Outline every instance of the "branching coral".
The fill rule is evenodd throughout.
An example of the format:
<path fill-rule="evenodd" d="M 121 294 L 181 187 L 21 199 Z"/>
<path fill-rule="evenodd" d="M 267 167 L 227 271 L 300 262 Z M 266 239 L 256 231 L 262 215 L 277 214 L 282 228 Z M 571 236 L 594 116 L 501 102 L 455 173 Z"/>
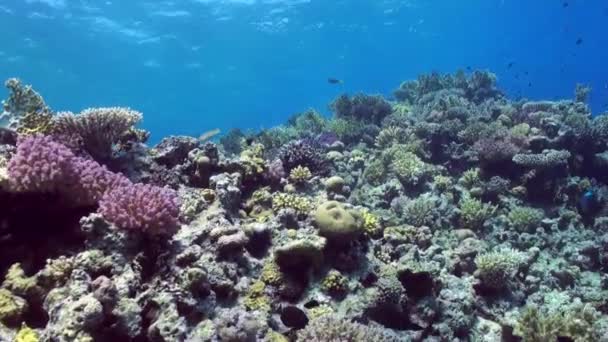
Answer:
<path fill-rule="evenodd" d="M 20 80 L 14 78 L 6 80 L 5 85 L 8 89 L 10 94 L 8 100 L 2 102 L 3 107 L 3 111 L 0 115 L 0 121 L 6 121 L 9 128 L 14 129 L 19 132 L 28 134 L 35 133 L 46 133 L 51 127 L 50 121 L 52 117 L 52 113 L 45 103 L 42 97 L 29 85 L 23 86 Z"/>
<path fill-rule="evenodd" d="M 380 124 L 383 118 L 392 113 L 392 108 L 390 104 L 380 96 L 373 96 L 362 94 L 358 94 L 351 98 L 346 95 L 343 95 L 337 98 L 331 105 L 331 107 L 337 118 L 353 119 L 359 121 L 376 124 Z"/>
<path fill-rule="evenodd" d="M 482 254 L 475 258 L 475 262 L 477 269 L 475 274 L 476 276 L 486 288 L 495 290 L 504 288 L 515 274 L 524 260 L 524 254 L 513 249 L 505 248 Z"/>
<path fill-rule="evenodd" d="M 82 139 L 86 151 L 97 160 L 106 160 L 112 155 L 112 146 L 119 141 L 120 137 L 142 119 L 142 114 L 129 108 L 113 107 L 107 108 L 91 108 L 83 111 L 77 115 L 67 112 L 59 113 L 54 122 L 54 133 L 58 135 L 71 136 L 76 136 Z"/>
<path fill-rule="evenodd" d="M 598 326 L 600 313 L 590 305 L 586 305 L 579 302 L 579 305 L 570 305 L 563 307 L 557 312 L 549 312 L 541 307 L 530 305 L 524 308 L 517 321 L 514 333 L 525 341 L 553 341 L 566 338 L 577 342 L 592 341 L 597 341 L 601 340 Z"/>
<path fill-rule="evenodd" d="M 289 172 L 294 168 L 299 166 L 308 168 L 312 173 L 325 172 L 325 161 L 320 151 L 305 140 L 300 140 L 289 143 L 280 150 L 279 157 L 285 170 Z"/>
<path fill-rule="evenodd" d="M 465 196 L 459 203 L 460 215 L 461 221 L 464 227 L 471 228 L 475 229 L 481 227 L 488 218 L 490 218 L 497 208 L 489 204 L 484 203 L 477 199 L 473 198 L 469 196 Z"/>
<path fill-rule="evenodd" d="M 107 192 L 99 202 L 99 211 L 105 219 L 123 229 L 134 230 L 139 230 L 152 235 L 165 234 L 169 234 L 174 232 L 178 226 L 179 208 L 179 203 L 177 195 L 173 190 L 142 184 L 132 184 L 127 186 L 117 187 Z"/>
<path fill-rule="evenodd" d="M 541 210 L 529 207 L 517 206 L 510 210 L 508 217 L 509 221 L 514 228 L 519 231 L 525 231 L 535 227 L 539 225 L 541 221 L 544 217 L 544 214 Z"/>
<path fill-rule="evenodd" d="M 331 315 L 325 315 L 311 322 L 302 330 L 298 331 L 298 340 L 314 342 L 329 342 L 352 341 L 396 342 L 401 340 L 387 331 L 357 323 L 354 323 L 339 317 Z"/>
<path fill-rule="evenodd" d="M 415 184 L 419 182 L 421 178 L 430 168 L 417 156 L 413 153 L 401 150 L 397 150 L 392 155 L 393 159 L 391 165 L 392 169 L 402 182 L 410 184 Z"/>
<path fill-rule="evenodd" d="M 290 180 L 295 183 L 298 184 L 302 184 L 308 181 L 312 176 L 312 174 L 308 168 L 309 167 L 296 166 L 298 167 L 293 168 L 290 173 Z"/>
<path fill-rule="evenodd" d="M 295 210 L 299 215 L 307 215 L 312 208 L 312 204 L 307 198 L 291 194 L 283 193 L 278 193 L 272 196 L 272 207 L 274 211 L 278 211 L 282 209 L 290 208 Z"/>
<path fill-rule="evenodd" d="M 50 136 L 34 135 L 21 138 L 18 143 L 17 151 L 8 164 L 9 183 L 14 190 L 22 192 L 57 193 L 77 205 L 95 205 L 99 200 L 100 210 L 103 216 L 121 228 L 130 229 L 138 228 L 151 233 L 170 231 L 176 227 L 179 213 L 179 204 L 174 191 L 147 185 L 133 184 L 124 176 L 111 172 L 97 162 L 76 156 L 66 147 L 54 141 Z"/>
<path fill-rule="evenodd" d="M 564 150 L 544 150 L 543 153 L 537 154 L 518 154 L 514 155 L 512 159 L 514 163 L 525 167 L 532 168 L 550 168 L 566 164 L 568 160 L 571 156 L 571 152 Z"/>

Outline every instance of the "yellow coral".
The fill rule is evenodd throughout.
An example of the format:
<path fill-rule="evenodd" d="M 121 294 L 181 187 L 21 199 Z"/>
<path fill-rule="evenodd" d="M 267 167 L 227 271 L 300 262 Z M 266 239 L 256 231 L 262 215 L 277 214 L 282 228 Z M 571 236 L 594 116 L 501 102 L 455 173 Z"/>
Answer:
<path fill-rule="evenodd" d="M 378 218 L 374 214 L 370 213 L 367 209 L 362 209 L 361 214 L 363 222 L 363 227 L 365 231 L 368 235 L 373 235 L 377 234 L 380 228 L 380 224 Z"/>
<path fill-rule="evenodd" d="M 263 173 L 265 169 L 265 161 L 263 157 L 264 149 L 264 145 L 257 143 L 256 144 L 252 144 L 249 148 L 242 151 L 240 156 L 240 160 L 245 170 L 245 176 L 255 176 L 259 175 Z"/>
<path fill-rule="evenodd" d="M 19 123 L 19 127 L 17 128 L 17 132 L 21 134 L 47 134 L 53 131 L 54 127 L 53 117 L 52 113 L 48 111 L 43 110 L 39 111 L 29 112 L 24 114 Z"/>
<path fill-rule="evenodd" d="M 312 204 L 307 198 L 291 194 L 283 193 L 278 193 L 273 196 L 272 201 L 272 206 L 273 210 L 278 211 L 282 209 L 290 208 L 295 210 L 299 215 L 305 215 L 310 212 L 312 208 Z"/>
<path fill-rule="evenodd" d="M 308 167 L 298 165 L 290 171 L 290 180 L 296 184 L 302 184 L 309 180 L 312 176 L 312 174 Z"/>
<path fill-rule="evenodd" d="M 29 328 L 27 325 L 23 324 L 20 329 L 15 338 L 15 342 L 37 342 L 39 341 L 39 337 L 37 332 L 33 329 Z"/>
<path fill-rule="evenodd" d="M 265 283 L 271 285 L 276 285 L 274 286 L 280 285 L 283 279 L 283 276 L 277 264 L 273 260 L 269 260 L 264 264 L 261 275 L 261 280 Z"/>
<path fill-rule="evenodd" d="M 3 283 L 2 282 L 2 287 L 7 289 L 13 293 L 20 296 L 24 297 L 28 297 L 32 295 L 41 294 L 41 289 L 37 285 L 35 277 L 27 277 L 20 263 L 14 263 L 8 270 Z"/>
<path fill-rule="evenodd" d="M 335 270 L 331 270 L 323 280 L 321 283 L 321 289 L 331 295 L 341 295 L 345 293 L 348 289 L 348 283 L 346 278 L 339 272 Z"/>
<path fill-rule="evenodd" d="M 0 321 L 9 322 L 18 322 L 23 314 L 28 309 L 27 303 L 22 299 L 14 295 L 6 289 L 0 288 Z"/>
<path fill-rule="evenodd" d="M 445 191 L 450 188 L 452 184 L 452 180 L 449 176 L 438 175 L 434 177 L 433 181 L 434 187 L 440 191 Z"/>
<path fill-rule="evenodd" d="M 326 304 L 322 304 L 320 305 L 312 308 L 308 310 L 308 315 L 311 320 L 314 320 L 322 316 L 329 315 L 327 314 L 332 314 L 334 311 L 332 307 Z"/>
<path fill-rule="evenodd" d="M 255 281 L 250 287 L 248 292 L 245 297 L 243 305 L 248 309 L 253 310 L 270 311 L 270 299 L 265 293 L 265 283 L 262 281 Z"/>

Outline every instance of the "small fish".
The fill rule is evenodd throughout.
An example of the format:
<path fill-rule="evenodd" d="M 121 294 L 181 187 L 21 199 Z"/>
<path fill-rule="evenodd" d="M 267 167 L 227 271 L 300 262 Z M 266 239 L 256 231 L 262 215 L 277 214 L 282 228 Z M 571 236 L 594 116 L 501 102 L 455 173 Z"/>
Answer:
<path fill-rule="evenodd" d="M 255 139 L 252 137 L 247 137 L 245 140 L 245 142 L 246 146 L 250 146 L 254 143 Z"/>
<path fill-rule="evenodd" d="M 595 191 L 589 190 L 582 195 L 579 201 L 579 206 L 583 214 L 588 215 L 594 215 L 601 207 L 601 202 L 598 196 Z"/>
<path fill-rule="evenodd" d="M 470 70 L 471 72 L 472 68 L 471 66 L 467 66 L 466 68 L 469 72 Z"/>
<path fill-rule="evenodd" d="M 215 129 L 205 132 L 199 136 L 199 140 L 202 142 L 205 142 L 211 139 L 216 136 L 221 132 L 220 129 Z"/>
<path fill-rule="evenodd" d="M 528 87 L 531 87 L 532 85 L 532 84 L 530 81 L 528 84 Z"/>
<path fill-rule="evenodd" d="M 529 75 L 529 72 L 528 71 L 524 71 L 525 76 L 526 75 Z"/>
<path fill-rule="evenodd" d="M 583 39 L 582 38 L 578 38 L 576 41 L 576 45 L 581 45 L 583 43 Z"/>
<path fill-rule="evenodd" d="M 329 84 L 343 84 L 344 82 L 342 80 L 334 78 L 328 78 L 327 80 Z"/>
<path fill-rule="evenodd" d="M 510 62 L 509 64 L 508 62 L 507 68 L 510 69 L 514 64 L 514 62 Z"/>
<path fill-rule="evenodd" d="M 569 3 L 567 2 L 563 2 L 562 7 L 565 8 L 569 6 Z"/>

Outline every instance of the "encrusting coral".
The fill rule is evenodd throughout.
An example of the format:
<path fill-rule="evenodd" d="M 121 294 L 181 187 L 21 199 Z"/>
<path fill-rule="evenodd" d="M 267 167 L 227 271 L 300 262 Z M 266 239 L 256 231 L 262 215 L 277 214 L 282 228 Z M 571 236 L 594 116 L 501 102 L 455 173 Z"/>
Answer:
<path fill-rule="evenodd" d="M 608 121 L 605 116 L 593 117 L 585 101 L 589 92 L 579 86 L 572 101 L 512 101 L 497 88 L 495 75 L 484 71 L 447 75 L 432 73 L 401 84 L 390 101 L 378 95 L 340 95 L 331 106 L 334 116 L 328 119 L 312 109 L 295 115 L 283 125 L 255 132 L 231 130 L 217 140 L 184 136 L 165 137 L 153 147 L 145 144 L 149 133 L 135 126 L 143 114 L 124 107 L 92 108 L 77 114 L 51 111 L 37 92 L 15 79 L 8 80 L 9 96 L 2 106 L 6 125 L 0 132 L 0 340 L 25 342 L 44 341 L 435 341 L 499 340 L 550 341 L 558 340 L 599 341 L 608 334 L 606 275 L 608 268 Z"/>

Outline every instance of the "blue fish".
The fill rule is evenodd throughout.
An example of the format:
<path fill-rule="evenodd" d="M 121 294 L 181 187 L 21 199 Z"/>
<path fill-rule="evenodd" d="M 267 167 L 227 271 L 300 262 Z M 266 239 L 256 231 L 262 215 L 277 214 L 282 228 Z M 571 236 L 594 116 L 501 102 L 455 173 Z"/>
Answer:
<path fill-rule="evenodd" d="M 595 191 L 589 190 L 582 195 L 579 201 L 579 205 L 582 213 L 586 215 L 593 215 L 601 208 L 600 201 Z"/>

